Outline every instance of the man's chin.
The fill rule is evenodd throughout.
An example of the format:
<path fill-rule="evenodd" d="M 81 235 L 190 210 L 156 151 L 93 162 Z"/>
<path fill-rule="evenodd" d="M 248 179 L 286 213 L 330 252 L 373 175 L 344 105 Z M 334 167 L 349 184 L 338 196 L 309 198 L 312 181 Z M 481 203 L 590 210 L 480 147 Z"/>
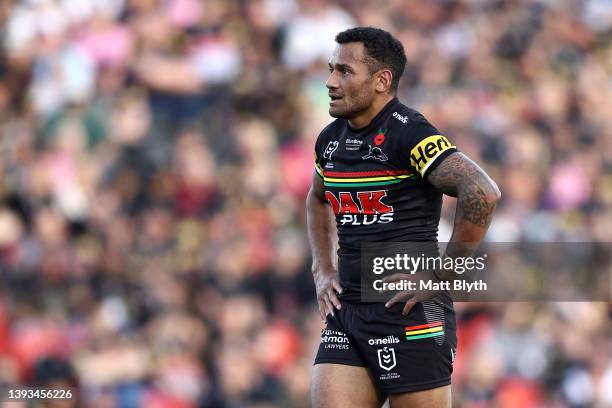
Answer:
<path fill-rule="evenodd" d="M 343 110 L 338 109 L 333 107 L 330 107 L 328 112 L 331 117 L 338 118 L 345 118 L 346 116 L 346 112 Z"/>

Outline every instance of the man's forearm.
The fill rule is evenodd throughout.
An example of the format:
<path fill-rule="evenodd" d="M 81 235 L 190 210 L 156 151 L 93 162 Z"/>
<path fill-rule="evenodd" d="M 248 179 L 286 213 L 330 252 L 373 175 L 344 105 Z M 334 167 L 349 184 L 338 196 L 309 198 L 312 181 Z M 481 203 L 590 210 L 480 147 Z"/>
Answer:
<path fill-rule="evenodd" d="M 454 153 L 441 163 L 428 177 L 428 181 L 445 194 L 457 197 L 457 205 L 452 236 L 446 248 L 445 256 L 453 258 L 471 256 L 483 239 L 490 224 L 494 210 L 501 197 L 499 189 L 495 183 L 484 171 L 468 158 L 460 153 Z M 455 277 L 452 271 L 442 271 L 441 279 L 451 280 Z"/>
<path fill-rule="evenodd" d="M 501 196 L 497 187 L 483 171 L 482 174 L 477 173 L 463 184 L 458 191 L 455 217 L 452 236 L 449 241 L 446 251 L 446 256 L 455 257 L 472 255 L 484 237 L 492 219 L 493 213 Z"/>
<path fill-rule="evenodd" d="M 313 260 L 313 273 L 322 270 L 335 270 L 334 253 L 336 242 L 335 234 L 331 224 L 330 211 L 327 203 L 323 201 L 311 190 L 308 195 L 307 200 L 307 216 L 308 234 Z"/>

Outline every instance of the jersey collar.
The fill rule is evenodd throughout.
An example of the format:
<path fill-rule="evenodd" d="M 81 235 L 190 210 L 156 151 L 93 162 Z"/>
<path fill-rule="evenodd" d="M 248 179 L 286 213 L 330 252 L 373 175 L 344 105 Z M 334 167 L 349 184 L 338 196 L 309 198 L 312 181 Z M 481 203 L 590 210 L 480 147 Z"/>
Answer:
<path fill-rule="evenodd" d="M 377 127 L 382 118 L 386 116 L 386 115 L 395 105 L 398 101 L 397 97 L 395 97 L 387 103 L 375 117 L 371 120 L 369 124 L 363 127 L 359 128 L 354 128 L 350 126 L 347 119 L 346 123 L 348 130 L 354 133 L 361 134 L 365 134 L 369 132 L 376 127 Z"/>

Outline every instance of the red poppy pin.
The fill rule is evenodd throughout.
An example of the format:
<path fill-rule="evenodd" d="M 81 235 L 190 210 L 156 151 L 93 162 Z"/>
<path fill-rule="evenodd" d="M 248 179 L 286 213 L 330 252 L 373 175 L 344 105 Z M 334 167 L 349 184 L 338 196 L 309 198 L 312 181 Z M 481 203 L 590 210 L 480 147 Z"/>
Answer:
<path fill-rule="evenodd" d="M 387 129 L 382 130 L 382 129 L 378 131 L 378 132 L 374 139 L 374 143 L 376 146 L 380 146 L 383 143 L 385 139 L 385 135 L 387 131 Z"/>

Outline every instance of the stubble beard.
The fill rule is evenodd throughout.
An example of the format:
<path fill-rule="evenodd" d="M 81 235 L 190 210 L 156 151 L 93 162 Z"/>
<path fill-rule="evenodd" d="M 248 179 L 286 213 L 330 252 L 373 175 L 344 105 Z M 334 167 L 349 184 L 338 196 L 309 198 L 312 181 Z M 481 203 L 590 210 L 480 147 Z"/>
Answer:
<path fill-rule="evenodd" d="M 335 118 L 350 119 L 354 117 L 361 112 L 365 110 L 369 107 L 372 102 L 372 98 L 368 98 L 366 94 L 360 94 L 358 98 L 353 98 L 352 102 L 349 107 L 343 108 L 335 108 L 330 106 L 329 111 L 330 116 Z"/>

